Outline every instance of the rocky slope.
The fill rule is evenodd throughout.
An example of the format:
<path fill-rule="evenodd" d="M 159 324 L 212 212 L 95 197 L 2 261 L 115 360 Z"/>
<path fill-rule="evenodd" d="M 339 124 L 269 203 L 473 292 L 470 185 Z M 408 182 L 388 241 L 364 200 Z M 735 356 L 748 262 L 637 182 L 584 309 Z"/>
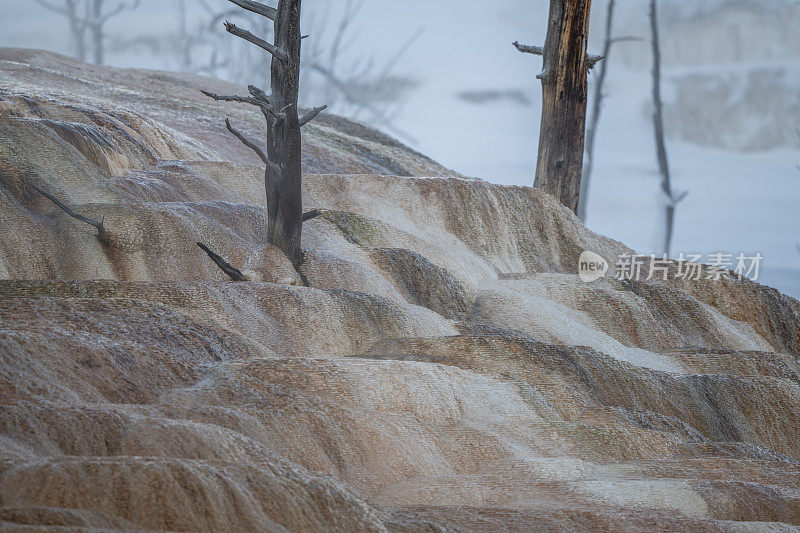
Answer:
<path fill-rule="evenodd" d="M 304 226 L 305 286 L 288 261 L 261 239 L 265 222 L 262 174 L 251 154 L 223 131 L 225 115 L 254 136 L 261 127 L 251 110 L 207 101 L 197 90 L 237 91 L 221 82 L 176 74 L 95 68 L 44 52 L 2 49 L 0 61 L 0 528 L 11 531 L 92 529 L 306 531 L 587 530 L 792 530 L 800 521 L 800 302 L 748 281 L 622 282 L 609 277 L 584 285 L 575 273 L 578 255 L 587 248 L 612 259 L 628 248 L 589 231 L 550 197 L 536 190 L 466 180 L 361 124 L 328 116 L 306 127 L 305 200 L 325 213 Z M 30 187 L 45 188 L 85 215 L 104 220 L 110 240 L 101 244 L 92 228 L 69 218 Z M 241 267 L 253 281 L 231 284 L 193 243 L 200 239 Z"/>

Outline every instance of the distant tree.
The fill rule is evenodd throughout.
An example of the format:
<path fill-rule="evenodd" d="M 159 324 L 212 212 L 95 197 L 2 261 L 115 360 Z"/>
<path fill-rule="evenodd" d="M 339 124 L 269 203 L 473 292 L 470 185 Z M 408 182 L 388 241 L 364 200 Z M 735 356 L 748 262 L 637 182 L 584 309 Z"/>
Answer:
<path fill-rule="evenodd" d="M 612 37 L 616 0 L 608 0 L 603 50 L 602 54 L 603 60 L 600 65 L 594 85 L 592 112 L 586 135 L 585 158 L 577 216 L 586 224 L 590 186 L 594 165 L 594 151 L 603 101 L 606 97 L 604 90 L 610 62 L 611 51 L 614 44 L 625 41 L 638 41 L 643 39 L 629 36 L 623 37 Z"/>
<path fill-rule="evenodd" d="M 84 0 L 63 0 L 61 5 L 44 0 L 33 0 L 38 4 L 67 18 L 69 25 L 72 44 L 76 57 L 83 61 L 87 61 L 87 55 L 85 38 L 86 32 L 86 13 L 85 8 L 87 5 Z"/>
<path fill-rule="evenodd" d="M 140 0 L 121 0 L 114 2 L 109 2 L 105 0 L 63 0 L 59 3 L 55 0 L 33 0 L 38 4 L 50 10 L 65 16 L 68 20 L 73 44 L 77 57 L 83 61 L 91 60 L 96 64 L 103 64 L 104 60 L 105 40 L 104 28 L 108 20 L 127 10 L 133 10 L 139 7 Z"/>
<path fill-rule="evenodd" d="M 226 128 L 245 145 L 256 153 L 266 166 L 265 181 L 268 216 L 267 241 L 282 250 L 297 268 L 302 263 L 301 238 L 303 222 L 317 215 L 318 211 L 302 214 L 301 169 L 301 127 L 315 118 L 326 106 L 315 108 L 303 117 L 298 117 L 298 105 L 302 36 L 300 30 L 301 0 L 279 0 L 277 9 L 251 0 L 228 0 L 237 6 L 274 22 L 274 43 L 269 42 L 226 21 L 225 28 L 227 32 L 259 47 L 271 55 L 271 94 L 253 85 L 248 86 L 250 96 L 222 96 L 206 91 L 202 92 L 217 101 L 243 102 L 259 107 L 267 123 L 266 152 L 260 144 L 248 139 L 226 120 Z"/>
<path fill-rule="evenodd" d="M 364 4 L 364 0 L 345 0 L 339 21 L 334 26 L 334 30 L 329 39 L 324 38 L 325 29 L 329 27 L 330 13 L 323 13 L 322 24 L 312 20 L 312 26 L 319 26 L 321 32 L 304 47 L 303 60 L 305 64 L 303 97 L 323 98 L 331 109 L 339 114 L 366 121 L 374 126 L 386 129 L 399 136 L 410 138 L 408 134 L 396 128 L 393 122 L 416 84 L 413 79 L 394 73 L 398 63 L 422 33 L 422 28 L 418 28 L 383 64 L 361 55 L 348 58 L 346 52 L 355 40 L 354 24 Z"/>
<path fill-rule="evenodd" d="M 657 160 L 661 177 L 661 190 L 664 197 L 664 219 L 662 252 L 670 255 L 674 230 L 676 206 L 687 196 L 688 192 L 678 193 L 672 188 L 670 170 L 666 147 L 663 114 L 663 103 L 661 95 L 661 60 L 657 0 L 650 0 L 650 7 L 649 14 L 651 30 L 651 38 L 653 61 L 652 75 L 653 85 L 652 89 L 654 110 L 653 114 L 654 134 Z"/>
<path fill-rule="evenodd" d="M 586 134 L 585 163 L 581 183 L 577 215 L 585 224 L 587 220 L 587 211 L 590 183 L 594 165 L 594 146 L 601 114 L 604 95 L 603 91 L 609 66 L 611 48 L 613 43 L 612 34 L 615 5 L 616 0 L 608 0 L 604 42 L 602 55 L 604 59 L 599 67 L 599 71 L 594 86 L 593 107 L 589 126 Z"/>
<path fill-rule="evenodd" d="M 513 43 L 519 51 L 543 56 L 543 70 L 536 76 L 541 80 L 543 92 L 543 105 L 537 167 L 534 185 L 550 193 L 571 210 L 577 212 L 582 180 L 587 99 L 587 72 L 603 57 L 587 55 L 587 48 L 591 0 L 551 0 L 548 21 L 548 29 L 544 47 L 523 45 L 518 42 Z"/>
<path fill-rule="evenodd" d="M 379 62 L 354 48 L 358 35 L 354 25 L 364 0 L 346 0 L 342 3 L 324 2 L 325 8 L 314 13 L 307 23 L 315 37 L 304 42 L 302 53 L 301 92 L 300 101 L 324 101 L 338 114 L 367 122 L 401 137 L 412 139 L 410 135 L 396 127 L 394 122 L 417 84 L 412 77 L 397 73 L 397 65 L 421 34 L 420 27 L 384 61 Z M 188 0 L 172 0 L 175 6 L 175 29 L 154 33 L 148 29 L 147 33 L 117 38 L 112 43 L 116 50 L 144 50 L 167 60 L 166 68 L 197 73 L 241 83 L 270 79 L 270 62 L 264 60 L 263 51 L 244 42 L 231 40 L 220 23 L 227 20 L 241 27 L 248 27 L 253 34 L 265 40 L 271 39 L 273 32 L 272 22 L 251 12 L 235 8 L 221 7 L 210 0 L 193 0 L 201 9 L 194 9 Z M 339 19 L 335 16 L 340 4 Z"/>

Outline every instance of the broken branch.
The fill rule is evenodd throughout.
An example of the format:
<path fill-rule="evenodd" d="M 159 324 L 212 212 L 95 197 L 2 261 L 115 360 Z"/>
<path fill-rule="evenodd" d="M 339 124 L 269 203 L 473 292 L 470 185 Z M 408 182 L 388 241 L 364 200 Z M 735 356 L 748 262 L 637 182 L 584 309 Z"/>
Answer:
<path fill-rule="evenodd" d="M 201 242 L 195 243 L 200 247 L 219 268 L 235 282 L 240 282 L 247 281 L 247 278 L 242 273 L 242 272 L 231 265 Z"/>
<path fill-rule="evenodd" d="M 106 241 L 107 237 L 106 231 L 102 222 L 98 222 L 75 212 L 60 201 L 54 196 L 35 186 L 31 186 L 40 194 L 48 199 L 67 214 L 69 216 L 94 227 L 98 230 L 98 236 L 102 241 Z"/>
<path fill-rule="evenodd" d="M 544 55 L 544 50 L 542 47 L 531 45 L 524 45 L 516 41 L 512 43 L 517 49 L 519 51 L 523 53 L 528 53 L 536 55 Z"/>
<path fill-rule="evenodd" d="M 313 219 L 320 216 L 322 214 L 322 210 L 318 209 L 314 209 L 312 210 L 307 212 L 303 214 L 302 221 L 305 222 Z"/>
<path fill-rule="evenodd" d="M 248 91 L 251 95 L 257 99 L 264 101 L 262 102 L 270 103 L 270 99 L 266 92 L 258 87 L 253 85 L 248 85 Z"/>
<path fill-rule="evenodd" d="M 250 0 L 229 0 L 229 1 L 242 8 L 270 19 L 274 21 L 277 15 L 277 11 L 276 9 L 262 3 Z"/>
<path fill-rule="evenodd" d="M 322 106 L 313 108 L 311 111 L 298 120 L 301 127 L 312 121 L 321 112 L 327 108 L 327 104 Z"/>
<path fill-rule="evenodd" d="M 232 34 L 260 47 L 268 52 L 276 58 L 284 62 L 288 61 L 288 55 L 285 51 L 270 43 L 254 35 L 248 31 L 239 28 L 232 23 L 225 21 L 225 30 Z"/>
<path fill-rule="evenodd" d="M 543 56 L 544 55 L 544 51 L 543 47 L 532 45 L 525 45 L 516 41 L 512 43 L 520 52 Z M 587 68 L 591 70 L 596 64 L 596 63 L 605 58 L 603 56 L 587 54 L 586 57 Z"/>

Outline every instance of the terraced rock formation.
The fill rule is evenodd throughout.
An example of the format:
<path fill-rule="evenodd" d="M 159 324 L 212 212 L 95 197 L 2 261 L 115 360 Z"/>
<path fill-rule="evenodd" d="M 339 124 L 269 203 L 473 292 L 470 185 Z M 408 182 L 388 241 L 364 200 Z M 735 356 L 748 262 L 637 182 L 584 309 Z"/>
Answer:
<path fill-rule="evenodd" d="M 324 213 L 305 227 L 302 277 L 277 250 L 264 243 L 263 175 L 251 153 L 225 132 L 220 118 L 231 114 L 240 128 L 255 136 L 260 121 L 248 110 L 208 102 L 198 88 L 237 91 L 221 82 L 177 74 L 97 68 L 45 52 L 0 49 L 0 528 L 5 530 L 340 531 L 648 530 L 789 531 L 800 523 L 800 302 L 749 281 L 633 282 L 607 277 L 586 285 L 576 275 L 577 256 L 587 248 L 610 258 L 630 251 L 622 244 L 590 232 L 556 200 L 538 191 L 465 179 L 361 124 L 326 115 L 305 128 L 305 200 Z M 31 189 L 49 190 L 78 212 L 104 222 L 107 243 Z M 194 244 L 200 239 L 247 273 L 248 282 L 231 283 Z"/>

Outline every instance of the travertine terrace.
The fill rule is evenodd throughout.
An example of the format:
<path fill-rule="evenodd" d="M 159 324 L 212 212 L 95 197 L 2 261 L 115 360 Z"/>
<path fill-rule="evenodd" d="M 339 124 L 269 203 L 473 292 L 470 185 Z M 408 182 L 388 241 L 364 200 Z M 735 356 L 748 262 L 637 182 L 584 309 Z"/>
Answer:
<path fill-rule="evenodd" d="M 226 115 L 251 136 L 259 133 L 259 118 L 249 108 L 211 103 L 198 90 L 238 91 L 217 81 L 177 74 L 91 67 L 64 57 L 38 51 L 1 49 L 0 62 L 0 528 L 5 530 L 344 531 L 644 530 L 787 531 L 800 523 L 800 303 L 750 281 L 622 282 L 610 276 L 586 285 L 576 276 L 577 257 L 585 248 L 610 257 L 629 251 L 623 244 L 590 232 L 571 213 L 540 191 L 463 178 L 368 127 L 327 114 L 305 128 L 304 182 L 306 207 L 323 209 L 323 215 L 305 224 L 302 277 L 278 251 L 264 244 L 263 174 L 254 156 L 223 130 Z M 33 190 L 35 184 L 107 228 L 108 242 L 100 243 L 93 228 L 72 219 Z M 203 241 L 242 269 L 251 281 L 232 284 L 194 244 Z"/>

